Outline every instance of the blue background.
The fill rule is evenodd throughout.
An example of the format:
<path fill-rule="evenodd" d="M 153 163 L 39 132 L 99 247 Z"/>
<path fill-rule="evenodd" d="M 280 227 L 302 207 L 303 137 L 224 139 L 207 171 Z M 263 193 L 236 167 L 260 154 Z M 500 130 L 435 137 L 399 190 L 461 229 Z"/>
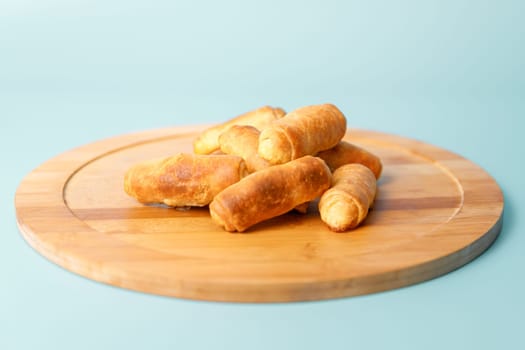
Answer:
<path fill-rule="evenodd" d="M 519 1 L 234 1 L 132 1 L 0 0 L 0 162 L 0 349 L 142 349 L 146 348 L 315 349 L 321 348 L 394 349 L 471 349 L 524 348 L 525 240 L 523 171 L 525 92 L 525 2 Z M 413 286 L 366 296 L 317 302 L 260 305 L 201 302 L 153 296 L 111 287 L 77 276 L 45 260 L 27 245 L 17 230 L 13 196 L 21 179 L 41 162 L 74 147 L 119 134 L 167 126 L 218 122 L 267 103 L 288 109 L 324 102 L 333 102 L 345 112 L 350 127 L 371 129 L 423 140 L 461 154 L 485 168 L 497 180 L 505 194 L 504 230 L 487 253 L 460 269 L 439 278 Z"/>

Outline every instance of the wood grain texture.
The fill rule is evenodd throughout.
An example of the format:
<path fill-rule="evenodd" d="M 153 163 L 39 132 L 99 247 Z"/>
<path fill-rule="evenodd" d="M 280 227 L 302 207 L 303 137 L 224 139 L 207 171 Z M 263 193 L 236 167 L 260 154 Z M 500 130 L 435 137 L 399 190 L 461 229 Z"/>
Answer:
<path fill-rule="evenodd" d="M 123 192 L 123 174 L 135 162 L 192 150 L 192 141 L 203 127 L 191 126 L 149 131 L 107 139 L 66 152 L 44 163 L 24 178 L 17 191 L 15 201 L 18 225 L 23 236 L 32 247 L 55 263 L 83 276 L 116 286 L 149 293 L 193 299 L 244 302 L 273 302 L 326 299 L 371 293 L 413 284 L 436 277 L 466 264 L 487 249 L 500 232 L 503 212 L 503 196 L 497 183 L 481 168 L 460 156 L 426 143 L 388 134 L 351 129 L 344 138 L 380 156 L 384 166 L 383 174 L 378 183 L 378 195 L 373 208 L 362 226 L 346 233 L 332 233 L 321 221 L 313 204 L 306 215 L 290 213 L 256 225 L 246 234 L 229 234 L 213 223 L 206 208 L 194 208 L 184 211 L 161 207 L 141 205 Z"/>

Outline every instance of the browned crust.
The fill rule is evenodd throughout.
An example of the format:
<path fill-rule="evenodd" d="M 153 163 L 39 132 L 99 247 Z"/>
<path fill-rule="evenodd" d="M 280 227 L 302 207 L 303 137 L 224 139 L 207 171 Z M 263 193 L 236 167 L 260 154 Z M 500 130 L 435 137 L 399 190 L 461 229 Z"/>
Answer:
<path fill-rule="evenodd" d="M 260 132 L 257 128 L 247 125 L 234 125 L 221 134 L 219 138 L 220 150 L 226 154 L 241 156 L 245 160 L 247 168 L 250 173 L 263 169 L 271 165 L 269 163 L 260 157 L 257 152 Z"/>
<path fill-rule="evenodd" d="M 374 200 L 377 188 L 376 179 L 372 171 L 363 165 L 359 164 L 348 164 L 340 167 L 333 173 L 332 182 L 332 187 L 322 195 L 318 205 L 321 218 L 331 230 L 338 232 L 342 232 L 356 227 L 367 217 L 368 211 Z"/>
<path fill-rule="evenodd" d="M 228 155 L 195 155 L 182 153 L 171 157 L 139 163 L 129 169 L 125 175 L 124 182 L 124 188 L 127 194 L 135 198 L 142 203 L 163 203 L 170 206 L 204 206 L 210 203 L 214 196 L 225 188 L 238 181 L 247 174 L 244 160 L 240 157 Z"/>
<path fill-rule="evenodd" d="M 346 119 L 343 113 L 335 106 L 331 104 L 318 105 L 308 106 L 297 109 L 287 114 L 282 118 L 275 121 L 266 128 L 262 130 L 259 139 L 259 145 L 258 152 L 260 156 L 273 164 L 281 164 L 301 157 L 305 155 L 314 155 L 321 151 L 334 147 L 342 138 L 346 131 Z"/>
<path fill-rule="evenodd" d="M 199 154 L 210 154 L 219 149 L 219 136 L 233 125 L 250 125 L 255 127 L 260 130 L 270 124 L 271 122 L 284 116 L 286 112 L 281 108 L 268 106 L 264 106 L 245 113 L 231 119 L 223 123 L 216 125 L 205 130 L 194 140 L 193 145 L 194 153 Z"/>
<path fill-rule="evenodd" d="M 242 232 L 260 222 L 285 213 L 302 203 L 318 198 L 330 186 L 331 180 L 331 174 L 327 166 L 319 157 L 306 156 L 281 165 L 272 166 L 249 175 L 237 183 L 227 188 L 216 196 L 209 206 L 212 217 L 216 223 L 222 226 L 228 231 L 237 231 Z"/>
<path fill-rule="evenodd" d="M 334 171 L 338 168 L 346 164 L 357 163 L 361 164 L 369 168 L 373 172 L 376 179 L 379 179 L 382 171 L 382 163 L 379 157 L 368 151 L 356 145 L 346 141 L 340 141 L 335 147 L 318 153 L 317 156 L 324 160 L 332 171 Z"/>

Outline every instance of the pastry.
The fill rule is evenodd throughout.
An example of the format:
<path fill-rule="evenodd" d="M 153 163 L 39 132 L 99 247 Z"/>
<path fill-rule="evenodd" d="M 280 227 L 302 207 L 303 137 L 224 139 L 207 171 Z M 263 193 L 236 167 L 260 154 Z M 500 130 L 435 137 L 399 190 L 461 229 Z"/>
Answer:
<path fill-rule="evenodd" d="M 273 121 L 282 117 L 285 115 L 285 111 L 280 108 L 276 108 L 268 106 L 264 106 L 240 115 L 225 122 L 214 126 L 205 130 L 194 140 L 193 145 L 194 153 L 199 154 L 209 154 L 219 149 L 219 136 L 225 131 L 233 125 L 250 125 L 255 127 L 260 130 L 265 127 Z"/>
<path fill-rule="evenodd" d="M 324 161 L 319 158 L 311 156 L 306 156 L 281 165 L 272 166 L 253 173 L 227 188 L 217 195 L 209 206 L 211 217 L 218 225 L 223 226 L 225 230 L 232 232 L 237 231 L 242 232 L 260 222 L 283 214 L 301 204 L 319 197 L 331 184 L 331 173 Z"/>
<path fill-rule="evenodd" d="M 346 119 L 342 112 L 335 106 L 331 104 L 318 105 L 308 106 L 297 109 L 287 114 L 282 118 L 275 121 L 266 128 L 262 130 L 259 138 L 258 153 L 264 159 L 273 164 L 281 164 L 306 155 L 314 155 L 321 151 L 334 147 L 339 142 L 346 132 Z"/>
<path fill-rule="evenodd" d="M 163 203 L 169 206 L 177 207 L 190 206 L 204 206 L 210 203 L 215 196 L 225 188 L 237 182 L 247 174 L 245 163 L 241 157 L 229 155 L 195 155 L 182 153 L 171 157 L 140 163 L 130 168 L 125 175 L 124 182 L 124 188 L 127 194 L 135 198 L 142 203 Z"/>
<path fill-rule="evenodd" d="M 376 180 L 375 176 L 371 170 L 365 166 L 360 164 L 348 164 L 340 167 L 332 174 L 332 187 L 321 196 L 318 206 L 322 221 L 326 223 L 331 230 L 338 232 L 345 231 L 357 227 L 367 216 L 369 209 L 373 202 L 376 194 Z"/>
<path fill-rule="evenodd" d="M 380 176 L 382 171 L 382 165 L 381 160 L 377 156 L 366 150 L 360 147 L 346 141 L 340 141 L 335 147 L 318 153 L 317 156 L 324 160 L 332 171 L 334 171 L 342 165 L 353 163 L 359 163 L 369 168 L 374 174 L 377 180 Z"/>
<path fill-rule="evenodd" d="M 259 156 L 257 152 L 259 137 L 260 133 L 258 129 L 252 126 L 246 125 L 234 125 L 219 136 L 219 141 L 220 149 L 223 153 L 240 156 L 245 160 L 247 168 L 250 173 L 270 166 L 270 163 Z"/>

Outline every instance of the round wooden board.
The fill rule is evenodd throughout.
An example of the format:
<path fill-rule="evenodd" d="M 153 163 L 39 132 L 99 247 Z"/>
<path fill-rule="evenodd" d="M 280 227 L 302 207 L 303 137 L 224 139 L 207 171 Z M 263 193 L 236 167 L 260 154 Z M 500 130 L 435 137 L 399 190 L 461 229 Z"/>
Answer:
<path fill-rule="evenodd" d="M 193 208 L 185 211 L 157 206 L 143 206 L 123 192 L 123 175 L 130 166 L 139 161 L 192 151 L 192 142 L 203 126 L 190 126 L 149 131 L 107 139 L 66 152 L 48 161 L 29 174 L 18 187 L 15 201 L 18 225 L 24 237 L 34 249 L 60 266 L 86 277 L 120 287 L 149 293 L 195 299 L 243 302 L 261 302 L 315 300 L 371 293 L 413 284 L 436 277 L 464 265 L 487 249 L 497 236 L 502 225 L 503 197 L 497 183 L 481 168 L 458 155 L 422 142 L 382 133 L 351 129 L 344 138 L 381 156 L 384 167 L 374 208 L 362 226 L 346 233 L 333 233 L 321 222 L 315 205 L 311 205 L 307 214 L 290 213 L 257 225 L 244 234 L 227 233 L 213 223 L 206 208 Z"/>

